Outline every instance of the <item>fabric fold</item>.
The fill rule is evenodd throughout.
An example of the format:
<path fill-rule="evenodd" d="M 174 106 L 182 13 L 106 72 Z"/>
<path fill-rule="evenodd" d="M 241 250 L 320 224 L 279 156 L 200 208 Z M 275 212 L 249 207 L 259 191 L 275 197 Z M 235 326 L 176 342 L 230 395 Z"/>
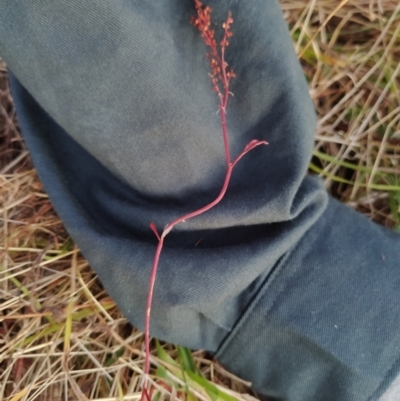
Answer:
<path fill-rule="evenodd" d="M 327 209 L 318 221 L 299 242 L 295 249 L 286 256 L 274 271 L 237 325 L 217 353 L 217 358 L 238 375 L 252 381 L 255 388 L 262 394 L 277 400 L 304 401 L 346 401 L 377 400 L 398 374 L 400 366 L 399 361 L 400 337 L 397 332 L 400 325 L 399 303 L 400 269 L 400 241 L 398 235 L 373 223 L 331 198 Z"/>

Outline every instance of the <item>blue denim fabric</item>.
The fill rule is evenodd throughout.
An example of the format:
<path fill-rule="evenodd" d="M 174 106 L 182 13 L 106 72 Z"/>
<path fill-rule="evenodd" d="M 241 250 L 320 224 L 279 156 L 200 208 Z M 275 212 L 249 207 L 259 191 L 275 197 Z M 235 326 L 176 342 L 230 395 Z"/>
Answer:
<path fill-rule="evenodd" d="M 168 235 L 162 255 L 154 295 L 151 331 L 157 338 L 214 352 L 226 368 L 247 379 L 262 396 L 284 401 L 376 401 L 398 374 L 400 311 L 400 238 L 329 198 L 318 179 L 305 175 L 312 150 L 315 115 L 306 85 L 277 1 L 257 0 L 251 2 L 211 1 L 213 19 L 220 27 L 230 9 L 235 21 L 227 58 L 238 77 L 232 82 L 228 118 L 231 154 L 235 157 L 252 138 L 268 140 L 270 146 L 256 148 L 236 165 L 226 197 L 214 210 L 178 226 Z M 212 200 L 218 193 L 224 177 L 225 163 L 216 96 L 211 90 L 205 46 L 188 18 L 195 13 L 191 1 L 100 1 L 0 0 L 0 52 L 12 72 L 10 80 L 22 131 L 41 179 L 59 215 L 109 292 L 132 323 L 142 329 L 150 267 L 157 242 L 148 225 L 154 221 L 160 229 L 169 221 Z"/>

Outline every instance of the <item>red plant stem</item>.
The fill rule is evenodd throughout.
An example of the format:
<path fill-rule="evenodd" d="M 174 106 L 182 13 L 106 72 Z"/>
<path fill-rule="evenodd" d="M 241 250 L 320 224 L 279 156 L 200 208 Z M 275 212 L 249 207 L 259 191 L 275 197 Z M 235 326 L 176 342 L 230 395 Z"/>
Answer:
<path fill-rule="evenodd" d="M 225 152 L 228 164 L 223 185 L 219 194 L 213 201 L 199 209 L 184 215 L 174 220 L 166 225 L 162 233 L 158 238 L 158 243 L 153 262 L 150 278 L 150 282 L 147 300 L 145 326 L 145 351 L 146 355 L 145 366 L 145 374 L 149 374 L 150 364 L 150 358 L 146 357 L 150 354 L 150 315 L 154 288 L 157 270 L 161 253 L 163 247 L 164 239 L 174 226 L 189 219 L 197 216 L 207 211 L 219 203 L 225 194 L 228 187 L 234 164 L 230 162 L 228 144 L 226 141 Z M 226 121 L 225 112 L 221 111 L 221 124 L 225 129 L 223 130 L 226 135 Z"/>
<path fill-rule="evenodd" d="M 145 367 L 144 371 L 146 376 L 144 383 L 144 388 L 147 383 L 147 376 L 150 370 L 150 317 L 154 288 L 159 261 L 164 242 L 164 238 L 174 227 L 180 223 L 204 213 L 218 204 L 224 196 L 227 190 L 230 180 L 233 168 L 243 155 L 255 147 L 261 145 L 268 143 L 265 141 L 251 141 L 237 157 L 233 162 L 230 161 L 226 122 L 226 115 L 225 108 L 220 104 L 221 116 L 221 124 L 224 137 L 225 153 L 228 165 L 223 185 L 219 194 L 213 201 L 197 210 L 186 214 L 172 221 L 166 225 L 160 237 L 156 231 L 155 232 L 158 239 L 158 243 L 153 262 L 151 271 L 149 289 L 147 299 L 145 325 L 145 352 L 146 356 L 145 363 Z M 151 228 L 155 230 L 154 226 Z M 224 103 L 227 104 L 226 100 Z"/>
<path fill-rule="evenodd" d="M 226 110 L 227 102 L 225 102 L 225 105 L 220 105 L 219 107 L 221 118 L 221 123 L 223 139 L 225 152 L 225 156 L 227 164 L 227 169 L 229 170 L 231 162 L 230 159 L 229 145 L 227 129 L 226 118 Z M 229 92 L 228 94 L 225 96 L 229 96 Z"/>
<path fill-rule="evenodd" d="M 164 239 L 175 226 L 187 220 L 200 215 L 217 205 L 223 198 L 227 190 L 231 177 L 233 168 L 240 159 L 247 153 L 254 148 L 260 145 L 267 145 L 267 141 L 254 140 L 250 141 L 239 155 L 232 161 L 230 157 L 226 115 L 226 109 L 228 104 L 229 94 L 229 83 L 233 73 L 227 74 L 226 69 L 227 65 L 225 61 L 225 45 L 221 45 L 221 56 L 218 55 L 214 46 L 213 54 L 219 64 L 221 71 L 221 83 L 223 90 L 222 94 L 218 82 L 214 83 L 214 89 L 218 94 L 221 125 L 224 147 L 224 151 L 227 165 L 225 177 L 222 187 L 217 197 L 212 201 L 206 205 L 194 211 L 181 216 L 168 223 L 160 235 L 158 233 L 155 225 L 151 222 L 150 227 L 155 234 L 158 240 L 158 244 L 155 253 L 151 270 L 149 288 L 147 299 L 145 319 L 145 357 L 144 376 L 142 386 L 143 387 L 141 401 L 150 401 L 150 396 L 147 390 L 150 367 L 150 320 L 155 282 L 160 258 L 164 243 Z M 206 43 L 211 43 L 212 37 L 209 31 L 203 31 Z M 224 27 L 224 41 L 228 36 L 228 22 Z"/>

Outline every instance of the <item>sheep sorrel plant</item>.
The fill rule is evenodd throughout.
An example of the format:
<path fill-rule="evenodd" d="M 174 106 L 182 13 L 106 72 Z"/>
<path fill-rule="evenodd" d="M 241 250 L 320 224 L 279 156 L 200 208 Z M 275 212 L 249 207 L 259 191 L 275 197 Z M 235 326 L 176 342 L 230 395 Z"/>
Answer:
<path fill-rule="evenodd" d="M 256 140 L 252 140 L 246 145 L 241 153 L 236 158 L 232 160 L 230 155 L 228 137 L 226 118 L 226 110 L 228 103 L 230 93 L 229 88 L 230 80 L 235 77 L 233 70 L 229 68 L 225 60 L 225 51 L 229 44 L 229 38 L 234 35 L 230 29 L 233 19 L 230 11 L 226 20 L 222 25 L 223 31 L 223 37 L 218 46 L 214 34 L 214 30 L 210 29 L 211 21 L 211 8 L 202 4 L 199 0 L 194 0 L 197 16 L 191 18 L 191 22 L 201 33 L 203 40 L 210 50 L 207 55 L 211 68 L 210 74 L 213 90 L 217 92 L 219 104 L 219 110 L 226 162 L 226 171 L 225 178 L 218 196 L 211 202 L 197 210 L 193 211 L 175 219 L 166 225 L 160 235 L 154 223 L 150 223 L 150 227 L 158 239 L 158 243 L 153 262 L 150 279 L 147 302 L 145 320 L 145 363 L 142 396 L 142 401 L 146 399 L 150 401 L 151 396 L 148 390 L 148 379 L 150 367 L 150 318 L 154 286 L 161 252 L 163 247 L 165 237 L 178 224 L 200 215 L 207 211 L 219 203 L 225 195 L 231 176 L 233 168 L 242 157 L 251 150 L 260 145 L 267 145 L 267 141 Z"/>

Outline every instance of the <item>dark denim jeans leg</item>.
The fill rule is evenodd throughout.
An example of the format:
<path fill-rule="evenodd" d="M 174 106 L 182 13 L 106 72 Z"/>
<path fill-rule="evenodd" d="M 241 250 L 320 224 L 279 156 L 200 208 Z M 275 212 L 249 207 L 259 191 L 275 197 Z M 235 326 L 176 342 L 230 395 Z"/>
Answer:
<path fill-rule="evenodd" d="M 261 395 L 284 401 L 376 401 L 399 373 L 400 327 L 400 236 L 377 226 L 329 197 L 318 179 L 305 175 L 311 154 L 315 124 L 314 109 L 278 3 L 274 0 L 236 1 L 211 1 L 214 22 L 221 25 L 230 9 L 235 21 L 226 59 L 236 72 L 228 114 L 231 152 L 236 156 L 251 138 L 266 140 L 270 143 L 247 154 L 236 168 L 225 200 L 212 211 L 177 227 L 168 237 L 163 251 L 155 291 L 151 333 L 161 339 L 213 352 L 229 370 L 250 381 Z M 219 191 L 224 175 L 225 164 L 216 97 L 211 90 L 205 46 L 189 19 L 194 12 L 192 3 L 178 0 L 100 2 L 96 0 L 56 2 L 50 0 L 0 1 L 0 53 L 11 69 L 10 79 L 21 128 L 39 174 L 60 217 L 109 292 L 133 325 L 143 328 L 146 293 L 155 241 L 148 224 L 154 220 L 160 229 L 173 218 L 209 202 Z"/>

